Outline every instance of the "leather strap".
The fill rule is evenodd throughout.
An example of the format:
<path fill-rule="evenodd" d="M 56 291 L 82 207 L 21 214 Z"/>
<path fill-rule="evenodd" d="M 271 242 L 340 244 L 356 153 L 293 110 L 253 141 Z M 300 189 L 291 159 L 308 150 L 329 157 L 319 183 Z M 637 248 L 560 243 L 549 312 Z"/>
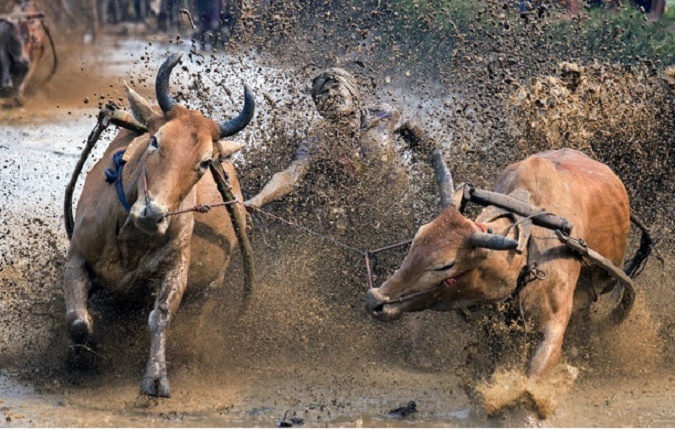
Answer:
<path fill-rule="evenodd" d="M 110 168 L 105 169 L 105 180 L 109 183 L 114 183 L 118 199 L 126 211 L 129 212 L 131 208 L 126 198 L 123 183 L 123 168 L 126 163 L 124 156 L 125 150 L 119 150 L 113 154 L 113 158 L 114 170 Z"/>

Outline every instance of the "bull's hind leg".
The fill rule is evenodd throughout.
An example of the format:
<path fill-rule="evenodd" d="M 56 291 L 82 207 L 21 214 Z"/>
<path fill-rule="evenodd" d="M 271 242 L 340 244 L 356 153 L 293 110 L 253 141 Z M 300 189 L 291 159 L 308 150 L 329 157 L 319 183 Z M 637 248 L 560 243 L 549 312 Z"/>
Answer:
<path fill-rule="evenodd" d="M 149 326 L 151 334 L 151 350 L 145 373 L 140 390 L 141 394 L 145 394 L 157 397 L 170 397 L 170 388 L 167 375 L 166 348 L 166 337 L 170 321 L 180 305 L 187 282 L 189 256 L 178 267 L 171 270 L 162 284 L 162 288 L 149 317 Z"/>
<path fill-rule="evenodd" d="M 69 331 L 72 350 L 77 354 L 79 347 L 89 348 L 93 334 L 93 321 L 87 307 L 88 294 L 91 287 L 91 281 L 84 261 L 80 256 L 74 255 L 70 255 L 66 264 L 64 279 L 64 291 L 66 306 L 66 324 Z"/>
<path fill-rule="evenodd" d="M 633 287 L 629 285 L 617 284 L 612 292 L 612 298 L 618 297 L 617 302 L 617 306 L 611 311 L 610 320 L 617 325 L 623 322 L 629 314 L 634 304 L 635 298 L 635 291 Z"/>

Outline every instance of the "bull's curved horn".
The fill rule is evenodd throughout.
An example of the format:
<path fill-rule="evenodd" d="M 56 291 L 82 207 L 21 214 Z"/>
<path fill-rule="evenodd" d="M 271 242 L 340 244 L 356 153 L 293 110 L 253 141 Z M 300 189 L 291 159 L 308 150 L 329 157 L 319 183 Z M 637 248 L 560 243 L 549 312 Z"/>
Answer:
<path fill-rule="evenodd" d="M 244 85 L 244 106 L 241 112 L 238 116 L 227 121 L 220 122 L 220 137 L 221 139 L 235 134 L 246 127 L 253 117 L 255 110 L 255 100 L 248 86 Z"/>
<path fill-rule="evenodd" d="M 470 245 L 474 248 L 482 248 L 494 250 L 512 250 L 518 248 L 518 243 L 516 240 L 500 235 L 489 233 L 475 232 L 470 237 Z"/>
<path fill-rule="evenodd" d="M 165 60 L 165 61 L 161 66 L 158 72 L 155 85 L 157 101 L 160 107 L 164 113 L 167 113 L 176 103 L 169 93 L 169 81 L 172 70 L 182 57 L 182 53 L 175 53 Z"/>
<path fill-rule="evenodd" d="M 453 183 L 452 176 L 443 158 L 443 154 L 441 149 L 435 149 L 433 153 L 433 163 L 441 200 L 440 204 L 442 209 L 447 207 L 453 205 L 454 184 Z"/>

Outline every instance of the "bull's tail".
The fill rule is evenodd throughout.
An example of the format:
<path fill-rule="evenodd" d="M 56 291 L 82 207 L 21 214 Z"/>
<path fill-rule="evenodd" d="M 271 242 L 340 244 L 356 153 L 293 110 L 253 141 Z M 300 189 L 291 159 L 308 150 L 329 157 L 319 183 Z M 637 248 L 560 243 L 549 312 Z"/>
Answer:
<path fill-rule="evenodd" d="M 627 261 L 624 266 L 624 271 L 631 279 L 635 279 L 644 269 L 648 257 L 654 252 L 659 260 L 662 260 L 656 251 L 654 246 L 654 242 L 650 231 L 642 221 L 637 218 L 633 213 L 630 217 L 631 222 L 642 230 L 642 234 L 639 248 L 633 258 Z"/>

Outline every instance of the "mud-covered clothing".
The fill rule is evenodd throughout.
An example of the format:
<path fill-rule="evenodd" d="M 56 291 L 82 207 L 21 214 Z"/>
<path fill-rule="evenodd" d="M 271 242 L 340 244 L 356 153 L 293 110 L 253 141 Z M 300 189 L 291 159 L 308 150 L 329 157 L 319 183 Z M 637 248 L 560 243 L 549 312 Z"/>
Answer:
<path fill-rule="evenodd" d="M 288 168 L 274 175 L 259 194 L 246 203 L 253 207 L 260 207 L 297 191 L 287 202 L 294 207 L 291 211 L 304 225 L 348 240 L 358 246 L 371 246 L 374 242 L 370 234 L 391 234 L 391 242 L 406 234 L 405 229 L 413 226 L 408 213 L 412 208 L 408 184 L 408 172 L 396 148 L 396 134 L 403 136 L 412 148 L 419 151 L 422 158 L 426 158 L 433 144 L 425 134 L 416 120 L 403 121 L 399 111 L 385 103 L 360 110 L 360 126 L 358 130 L 345 132 L 325 121 L 318 124 L 298 147 Z"/>
<path fill-rule="evenodd" d="M 342 127 L 323 121 L 314 128 L 307 139 L 300 144 L 289 167 L 273 176 L 260 193 L 247 202 L 251 207 L 261 207 L 268 203 L 279 199 L 290 193 L 308 172 L 309 166 L 319 163 L 330 166 L 335 181 L 358 182 L 372 186 L 379 183 L 384 185 L 389 194 L 401 193 L 407 187 L 407 174 L 395 146 L 395 132 L 400 133 L 408 142 L 411 148 L 419 150 L 423 157 L 428 157 L 434 144 L 415 119 L 402 123 L 400 111 L 386 104 L 381 104 L 360 111 L 358 128 L 345 127 L 347 131 Z"/>
<path fill-rule="evenodd" d="M 415 120 L 402 123 L 401 113 L 387 104 L 380 104 L 361 110 L 360 130 L 356 136 L 347 136 L 338 129 L 323 122 L 312 131 L 309 137 L 300 144 L 293 158 L 293 164 L 307 166 L 316 160 L 333 161 L 341 165 L 346 172 L 352 175 L 358 175 L 375 172 L 383 175 L 388 171 L 392 170 L 401 175 L 406 176 L 398 153 L 395 146 L 395 133 L 400 132 L 409 142 L 412 148 L 418 147 L 418 142 L 429 140 Z"/>
<path fill-rule="evenodd" d="M 345 156 L 353 162 L 368 163 L 376 160 L 392 162 L 396 153 L 393 140 L 393 132 L 400 128 L 401 115 L 398 111 L 385 104 L 361 110 L 361 124 L 359 136 L 342 136 L 337 129 L 330 130 L 325 123 L 320 124 L 310 135 L 307 139 L 300 144 L 294 157 L 294 161 L 310 160 L 321 156 L 333 157 L 336 161 Z M 334 148 L 323 145 L 324 140 L 333 138 L 342 140 L 351 138 L 356 140 L 345 148 Z M 339 144 L 347 142 L 334 142 L 339 146 L 346 146 Z"/>

